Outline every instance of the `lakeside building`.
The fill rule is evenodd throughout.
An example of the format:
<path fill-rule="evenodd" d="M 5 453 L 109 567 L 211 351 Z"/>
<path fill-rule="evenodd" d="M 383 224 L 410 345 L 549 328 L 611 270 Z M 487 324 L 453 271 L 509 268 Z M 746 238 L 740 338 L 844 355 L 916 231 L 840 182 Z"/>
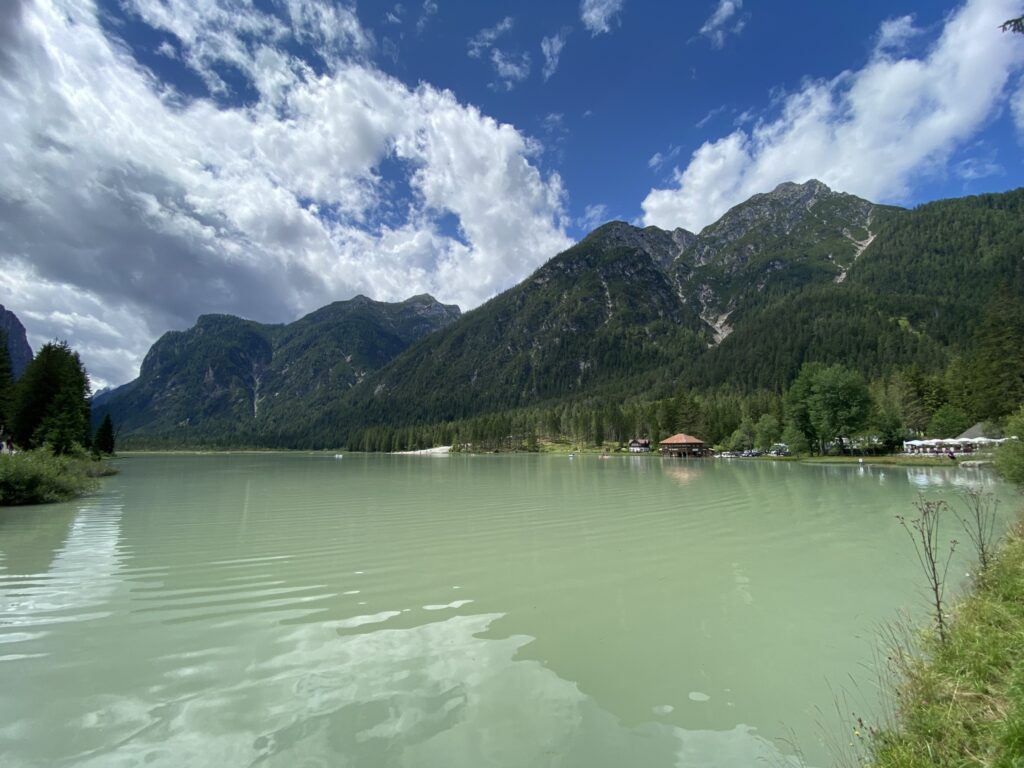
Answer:
<path fill-rule="evenodd" d="M 699 458 L 709 455 L 709 450 L 702 439 L 681 433 L 672 436 L 660 442 L 660 449 L 663 456 L 689 458 Z"/>
<path fill-rule="evenodd" d="M 635 438 L 628 443 L 628 449 L 630 453 L 639 453 L 650 452 L 651 448 L 651 441 L 645 438 L 641 439 Z"/>
<path fill-rule="evenodd" d="M 991 450 L 1000 446 L 1008 440 L 1018 440 L 1016 436 L 996 439 L 981 436 L 977 437 L 963 437 L 943 439 L 909 440 L 903 442 L 903 453 L 910 455 L 943 455 L 948 454 L 957 455 L 968 454 L 983 450 Z"/>

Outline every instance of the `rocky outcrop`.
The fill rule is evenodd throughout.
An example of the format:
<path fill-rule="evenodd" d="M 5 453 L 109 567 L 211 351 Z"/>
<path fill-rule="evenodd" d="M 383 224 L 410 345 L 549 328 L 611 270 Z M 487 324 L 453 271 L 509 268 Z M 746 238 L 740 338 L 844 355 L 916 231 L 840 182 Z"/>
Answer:
<path fill-rule="evenodd" d="M 835 192 L 822 182 L 813 179 L 801 184 L 787 182 L 766 193 L 756 195 L 729 210 L 717 221 L 704 228 L 676 257 L 670 269 L 682 299 L 695 304 L 704 318 L 731 315 L 733 322 L 766 297 L 819 281 L 841 281 L 846 271 L 871 242 L 873 224 L 900 209 L 879 205 L 850 194 Z"/>
<path fill-rule="evenodd" d="M 8 355 L 10 359 L 14 378 L 19 378 L 33 357 L 33 353 L 27 341 L 26 330 L 16 315 L 11 311 L 0 305 L 0 329 L 6 334 Z"/>

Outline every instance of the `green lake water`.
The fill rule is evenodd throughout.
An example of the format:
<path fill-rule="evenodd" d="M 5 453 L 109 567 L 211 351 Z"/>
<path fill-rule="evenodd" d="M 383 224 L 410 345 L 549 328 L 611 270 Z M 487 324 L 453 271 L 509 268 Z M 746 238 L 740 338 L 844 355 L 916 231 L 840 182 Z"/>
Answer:
<path fill-rule="evenodd" d="M 894 516 L 911 513 L 917 495 L 953 500 L 968 486 L 1000 493 L 1007 516 L 1016 503 L 1009 489 L 976 470 L 809 465 L 755 461 L 678 461 L 654 457 L 398 456 L 244 454 L 128 457 L 96 495 L 69 504 L 0 510 L 0 765 L 6 766 L 532 766 L 778 766 L 831 764 L 831 746 L 853 738 L 836 711 L 872 717 L 879 705 L 872 663 L 879 626 L 907 608 L 923 621 L 922 581 L 910 542 Z M 963 584 L 967 559 L 957 562 L 950 581 Z"/>

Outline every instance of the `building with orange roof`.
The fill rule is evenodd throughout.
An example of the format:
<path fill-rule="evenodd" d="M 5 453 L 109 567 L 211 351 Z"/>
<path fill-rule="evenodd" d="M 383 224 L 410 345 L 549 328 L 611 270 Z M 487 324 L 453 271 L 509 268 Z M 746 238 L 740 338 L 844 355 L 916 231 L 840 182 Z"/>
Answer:
<path fill-rule="evenodd" d="M 708 455 L 709 451 L 702 439 L 686 434 L 680 433 L 667 438 L 659 443 L 662 455 L 671 457 L 698 458 Z"/>

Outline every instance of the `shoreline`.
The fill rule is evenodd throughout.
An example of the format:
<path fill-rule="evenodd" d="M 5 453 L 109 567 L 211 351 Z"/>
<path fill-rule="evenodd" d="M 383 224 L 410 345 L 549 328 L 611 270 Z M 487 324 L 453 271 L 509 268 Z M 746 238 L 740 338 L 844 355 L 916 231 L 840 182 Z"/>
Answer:
<path fill-rule="evenodd" d="M 452 449 L 451 445 L 445 446 L 437 446 L 432 448 L 404 451 L 399 451 L 391 452 L 387 455 L 419 455 L 446 456 L 450 454 Z"/>
<path fill-rule="evenodd" d="M 447 455 L 458 453 L 469 455 L 522 454 L 565 456 L 569 454 L 614 457 L 637 457 L 645 459 L 669 459 L 658 452 L 632 453 L 616 449 L 582 448 L 550 444 L 537 451 L 507 450 L 467 450 L 455 451 L 452 445 L 405 451 L 383 452 L 333 449 L 281 448 L 189 448 L 167 449 L 133 449 L 118 451 L 115 458 L 130 458 L 134 456 L 169 455 L 241 455 L 296 454 L 336 456 L 341 455 Z M 752 461 L 793 462 L 814 465 L 863 465 L 960 468 L 971 469 L 992 468 L 992 455 L 980 455 L 976 458 L 959 457 L 957 461 L 951 461 L 946 457 L 905 456 L 896 454 L 876 456 L 787 456 L 731 457 L 725 460 Z M 718 457 L 700 457 L 706 460 L 714 460 Z"/>

